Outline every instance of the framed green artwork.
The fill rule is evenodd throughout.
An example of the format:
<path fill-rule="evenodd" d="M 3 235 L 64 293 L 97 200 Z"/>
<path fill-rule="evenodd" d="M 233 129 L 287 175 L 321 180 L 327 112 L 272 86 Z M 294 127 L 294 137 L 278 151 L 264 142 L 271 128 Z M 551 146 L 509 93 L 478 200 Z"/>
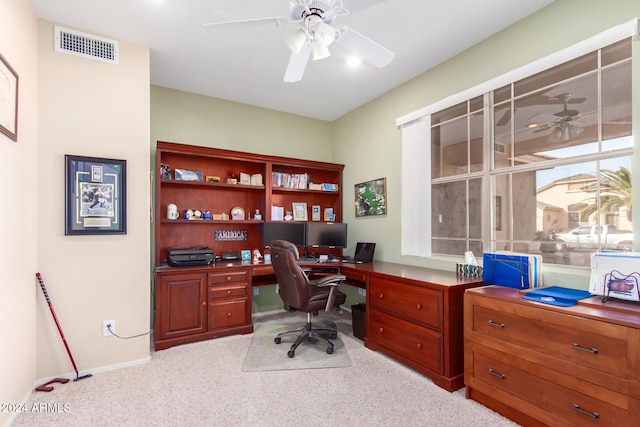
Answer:
<path fill-rule="evenodd" d="M 361 183 L 355 185 L 355 209 L 356 217 L 372 216 L 377 215 L 384 215 L 387 213 L 386 192 L 386 177 L 377 179 Z"/>

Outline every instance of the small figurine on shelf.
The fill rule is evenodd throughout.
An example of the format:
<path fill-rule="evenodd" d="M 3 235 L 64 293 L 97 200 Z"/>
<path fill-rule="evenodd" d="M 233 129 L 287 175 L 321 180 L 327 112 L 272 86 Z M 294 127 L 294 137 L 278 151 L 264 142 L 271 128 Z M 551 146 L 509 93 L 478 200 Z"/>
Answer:
<path fill-rule="evenodd" d="M 262 258 L 263 258 L 259 250 L 258 249 L 254 249 L 253 252 L 253 263 L 259 263 Z"/>
<path fill-rule="evenodd" d="M 285 214 L 284 219 L 285 221 L 289 221 L 293 220 L 293 216 L 291 211 L 287 211 L 286 216 Z"/>
<path fill-rule="evenodd" d="M 235 169 L 231 169 L 228 176 L 227 181 L 228 184 L 237 184 L 238 182 L 238 181 Z"/>
<path fill-rule="evenodd" d="M 257 220 L 262 220 L 262 216 L 260 211 L 259 209 L 255 209 L 254 218 L 252 219 Z"/>

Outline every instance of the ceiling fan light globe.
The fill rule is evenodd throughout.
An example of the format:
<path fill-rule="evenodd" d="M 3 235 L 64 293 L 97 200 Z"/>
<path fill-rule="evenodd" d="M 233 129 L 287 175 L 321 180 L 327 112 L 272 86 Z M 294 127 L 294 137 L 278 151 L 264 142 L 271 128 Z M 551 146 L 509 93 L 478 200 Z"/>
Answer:
<path fill-rule="evenodd" d="M 576 126 L 571 126 L 569 130 L 569 133 L 571 138 L 575 138 L 579 136 L 583 133 L 584 129 L 582 127 Z"/>
<path fill-rule="evenodd" d="M 307 41 L 307 35 L 302 29 L 298 29 L 285 38 L 285 42 L 286 44 L 292 52 L 297 54 L 300 53 L 302 49 Z"/>
<path fill-rule="evenodd" d="M 323 23 L 319 23 L 314 30 L 314 41 L 322 44 L 325 46 L 329 46 L 334 41 L 336 37 L 336 33 L 335 29 L 331 26 Z"/>
<path fill-rule="evenodd" d="M 329 50 L 327 46 L 317 42 L 317 40 L 315 40 L 313 44 L 313 48 L 312 52 L 313 56 L 313 60 L 320 60 L 326 58 L 330 56 L 330 54 Z"/>

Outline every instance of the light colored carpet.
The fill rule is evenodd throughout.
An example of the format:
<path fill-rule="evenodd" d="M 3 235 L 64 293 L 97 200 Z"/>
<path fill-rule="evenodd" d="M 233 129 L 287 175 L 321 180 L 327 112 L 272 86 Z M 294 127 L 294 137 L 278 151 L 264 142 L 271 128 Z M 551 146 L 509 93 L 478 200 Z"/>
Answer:
<path fill-rule="evenodd" d="M 277 333 L 300 329 L 306 322 L 302 323 L 264 323 L 255 327 L 253 336 L 242 367 L 244 372 L 302 369 L 335 368 L 351 366 L 351 360 L 339 335 L 334 341 L 334 351 L 331 355 L 326 353 L 326 344 L 315 340 L 303 342 L 296 350 L 294 358 L 289 358 L 287 354 L 296 337 L 285 337 L 280 344 L 275 344 L 274 339 Z M 336 329 L 337 325 L 332 322 L 311 321 L 314 328 L 323 328 Z"/>
<path fill-rule="evenodd" d="M 30 408 L 34 405 L 48 405 L 52 409 L 59 407 L 61 411 L 19 413 L 11 426 L 90 426 L 94 427 L 127 426 L 279 426 L 286 425 L 331 427 L 338 426 L 503 427 L 510 427 L 514 424 L 483 406 L 464 397 L 464 390 L 450 393 L 438 387 L 429 379 L 379 353 L 366 349 L 361 340 L 352 336 L 350 312 L 319 315 L 336 323 L 353 365 L 347 368 L 245 372 L 241 369 L 253 335 L 238 335 L 178 346 L 153 353 L 151 363 L 95 374 L 92 378 L 57 386 L 51 393 L 34 392 L 25 404 Z M 295 322 L 289 312 L 272 318 L 255 318 L 255 326 L 268 322 Z M 304 323 L 307 317 L 303 314 L 297 319 Z"/>

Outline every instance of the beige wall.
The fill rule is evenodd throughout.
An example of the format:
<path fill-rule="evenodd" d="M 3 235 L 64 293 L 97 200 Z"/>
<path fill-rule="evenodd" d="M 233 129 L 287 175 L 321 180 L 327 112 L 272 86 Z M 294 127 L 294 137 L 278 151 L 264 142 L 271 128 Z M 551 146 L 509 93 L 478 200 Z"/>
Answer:
<path fill-rule="evenodd" d="M 116 365 L 133 363 L 147 359 L 150 353 L 150 335 L 128 340 L 102 336 L 102 320 L 115 320 L 117 334 L 127 336 L 148 332 L 150 328 L 150 185 L 149 162 L 150 109 L 149 48 L 121 41 L 119 45 L 119 66 L 56 52 L 53 47 L 54 27 L 52 22 L 38 21 L 38 87 L 39 103 L 37 172 L 38 180 L 38 267 L 47 285 L 48 291 L 79 370 L 83 372 Z M 64 236 L 64 154 L 121 159 L 127 160 L 127 235 Z M 36 301 L 37 323 L 37 379 L 74 372 L 43 298 L 39 294 Z"/>
<path fill-rule="evenodd" d="M 0 8 L 0 53 L 19 75 L 18 142 L 14 141 L 0 133 L 0 207 L 0 233 L 2 245 L 0 260 L 0 335 L 2 342 L 0 353 L 0 404 L 20 403 L 30 392 L 36 378 L 36 366 L 35 361 L 36 345 L 35 305 L 37 294 L 35 276 L 38 266 L 36 249 L 37 229 L 36 214 L 38 207 L 36 189 L 37 166 L 36 159 L 38 130 L 37 125 L 37 21 L 27 1 L 2 1 Z M 5 425 L 13 414 L 4 411 L 0 413 L 0 425 Z"/>
<path fill-rule="evenodd" d="M 349 242 L 364 240 L 377 242 L 376 255 L 387 261 L 453 270 L 459 259 L 425 258 L 400 256 L 400 208 L 401 132 L 394 127 L 397 118 L 489 80 L 595 35 L 612 27 L 640 16 L 640 2 L 627 0 L 613 0 L 605 2 L 597 0 L 557 0 L 549 6 L 397 88 L 332 123 L 334 146 L 334 161 L 345 164 L 344 191 L 345 221 L 349 223 Z M 378 218 L 355 218 L 354 210 L 347 208 L 354 202 L 349 190 L 353 184 L 383 176 L 387 177 L 388 216 Z M 545 265 L 545 283 L 588 288 L 589 270 L 572 270 L 568 275 L 565 270 Z M 640 135 L 640 73 L 639 58 L 640 42 L 636 36 L 634 43 L 634 111 L 635 135 Z M 634 182 L 635 200 L 640 192 L 640 174 L 636 172 Z M 636 153 L 634 169 L 640 171 L 640 154 Z M 640 209 L 635 209 L 635 223 L 640 221 Z M 636 148 L 640 137 L 636 136 Z"/>

